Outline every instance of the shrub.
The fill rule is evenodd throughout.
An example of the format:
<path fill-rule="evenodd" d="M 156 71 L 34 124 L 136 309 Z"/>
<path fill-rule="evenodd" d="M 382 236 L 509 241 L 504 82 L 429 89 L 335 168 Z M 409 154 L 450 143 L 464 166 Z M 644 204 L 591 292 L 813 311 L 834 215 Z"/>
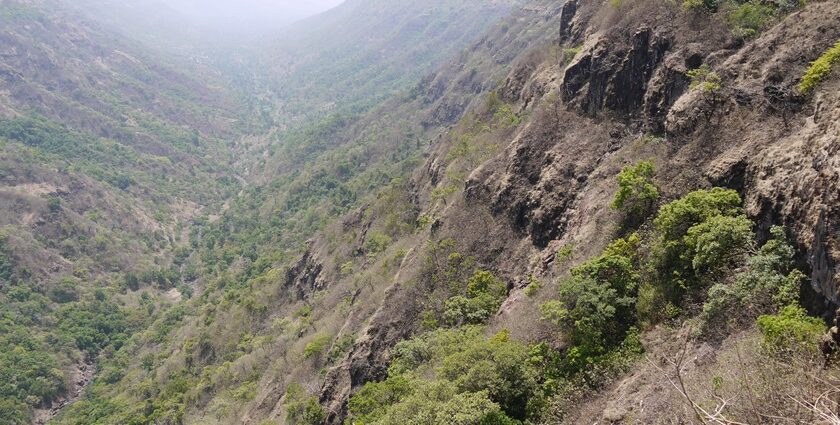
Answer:
<path fill-rule="evenodd" d="M 678 313 L 687 291 L 707 286 L 709 277 L 719 274 L 737 262 L 751 245 L 750 225 L 742 213 L 740 196 L 733 190 L 714 188 L 692 192 L 661 207 L 654 221 L 654 229 L 647 237 L 643 270 L 646 276 L 640 288 L 637 309 L 640 322 L 647 325 L 657 323 Z M 717 266 L 717 261 L 727 261 L 726 266 Z"/>
<path fill-rule="evenodd" d="M 652 161 L 643 161 L 633 166 L 625 167 L 618 176 L 618 183 L 619 189 L 615 196 L 612 207 L 623 212 L 633 219 L 637 220 L 644 219 L 654 208 L 660 197 L 658 189 L 655 184 L 654 179 L 656 174 L 654 165 Z"/>
<path fill-rule="evenodd" d="M 58 309 L 55 315 L 62 333 L 75 341 L 78 348 L 91 356 L 95 356 L 102 349 L 110 345 L 117 349 L 121 347 L 127 336 L 126 334 L 129 330 L 126 312 L 118 306 L 109 301 L 94 301 L 90 302 L 65 304 Z"/>
<path fill-rule="evenodd" d="M 768 4 L 753 0 L 736 6 L 729 12 L 727 17 L 733 28 L 733 35 L 738 38 L 745 39 L 753 37 L 767 26 L 771 19 L 775 16 L 776 8 Z"/>
<path fill-rule="evenodd" d="M 507 332 L 502 332 L 491 338 L 484 337 L 480 328 L 471 326 L 452 329 L 440 329 L 399 343 L 394 350 L 394 361 L 389 371 L 389 377 L 383 382 L 366 384 L 350 401 L 351 420 L 367 424 L 417 423 L 428 424 L 515 424 L 509 417 L 524 418 L 530 400 L 534 398 L 538 389 L 536 374 L 528 362 L 529 348 L 509 339 Z"/>
<path fill-rule="evenodd" d="M 691 81 L 690 86 L 691 90 L 698 89 L 705 93 L 712 94 L 716 94 L 722 89 L 722 79 L 717 73 L 713 71 L 706 65 L 702 65 L 701 67 L 688 71 L 687 75 Z"/>
<path fill-rule="evenodd" d="M 538 279 L 533 275 L 529 275 L 527 279 L 528 279 L 528 284 L 525 288 L 524 292 L 526 296 L 531 297 L 535 295 L 543 286 L 543 282 Z"/>
<path fill-rule="evenodd" d="M 295 425 L 319 425 L 323 423 L 326 418 L 326 412 L 319 403 L 317 397 L 312 396 L 308 396 L 302 386 L 298 384 L 292 384 L 287 388 L 285 403 L 287 414 L 286 418 L 288 423 Z"/>
<path fill-rule="evenodd" d="M 509 340 L 508 332 L 504 331 L 489 339 L 483 338 L 444 358 L 437 370 L 440 377 L 454 384 L 458 391 L 478 393 L 486 390 L 490 399 L 499 405 L 506 415 L 524 420 L 528 402 L 533 396 L 537 388 L 535 377 L 528 367 L 529 349 L 523 345 Z"/>
<path fill-rule="evenodd" d="M 701 317 L 705 333 L 715 330 L 725 332 L 726 326 L 721 322 L 751 320 L 760 315 L 772 313 L 785 306 L 794 304 L 798 301 L 800 287 L 806 276 L 802 272 L 793 268 L 793 249 L 786 239 L 784 232 L 780 227 L 774 227 L 770 230 L 773 237 L 755 254 L 746 259 L 746 268 L 738 273 L 732 283 L 718 283 L 710 287 Z"/>
<path fill-rule="evenodd" d="M 582 368 L 594 356 L 602 354 L 621 342 L 629 329 L 636 321 L 635 308 L 639 277 L 634 265 L 635 252 L 638 244 L 637 236 L 633 236 L 627 240 L 621 238 L 605 249 L 604 254 L 573 269 L 571 277 L 561 282 L 558 299 L 544 303 L 541 307 L 543 318 L 556 324 L 561 328 L 580 355 L 580 362 L 572 368 Z"/>
<path fill-rule="evenodd" d="M 348 406 L 353 423 L 358 423 L 367 424 L 372 423 L 386 414 L 388 407 L 397 403 L 413 393 L 417 383 L 407 375 L 398 375 L 389 378 L 381 382 L 372 382 L 364 385 L 350 400 Z"/>
<path fill-rule="evenodd" d="M 4 236 L 0 233 L 0 282 L 5 281 L 10 281 L 13 275 L 13 265 L 11 257 L 7 251 L 5 245 L 5 241 Z"/>
<path fill-rule="evenodd" d="M 816 349 L 818 337 L 825 332 L 825 324 L 817 318 L 808 317 L 804 309 L 797 306 L 787 306 L 777 315 L 764 315 L 759 317 L 757 321 L 759 329 L 763 335 L 765 348 L 775 354 L 786 354 L 810 349 Z"/>
<path fill-rule="evenodd" d="M 753 246 L 753 222 L 743 215 L 733 217 L 729 216 L 714 216 L 701 223 L 690 228 L 685 236 L 686 254 L 690 256 L 693 269 L 698 274 L 706 271 L 723 269 L 740 262 L 743 257 Z"/>
<path fill-rule="evenodd" d="M 709 122 L 718 111 L 723 102 L 722 92 L 723 90 L 723 81 L 719 74 L 712 71 L 708 66 L 704 64 L 699 68 L 688 71 L 687 76 L 691 79 L 690 90 L 698 90 L 705 104 L 702 109 L 704 115 Z"/>
<path fill-rule="evenodd" d="M 567 65 L 579 54 L 582 49 L 582 46 L 573 47 L 567 48 L 562 49 L 562 59 L 561 61 L 562 65 Z"/>
<path fill-rule="evenodd" d="M 481 328 L 477 326 L 463 326 L 458 328 L 448 329 L 438 329 L 398 343 L 392 351 L 393 361 L 388 374 L 392 376 L 417 370 L 437 359 L 441 359 L 460 350 L 465 346 L 482 337 Z"/>
<path fill-rule="evenodd" d="M 702 12 L 715 12 L 719 5 L 721 0 L 684 0 L 682 4 L 684 9 L 689 11 Z"/>
<path fill-rule="evenodd" d="M 7 414 L 4 418 L 28 418 L 30 412 L 29 407 L 37 405 L 55 398 L 65 387 L 64 376 L 55 358 L 49 354 L 47 345 L 35 340 L 25 329 L 8 329 L 0 325 L 0 342 L 4 348 L 0 352 L 0 400 L 5 401 L 5 405 L 0 405 L 0 412 Z M 27 421 L 19 423 L 30 423 Z"/>
<path fill-rule="evenodd" d="M 466 324 L 478 324 L 483 323 L 497 312 L 507 293 L 507 287 L 505 283 L 488 271 L 478 270 L 467 282 L 466 294 L 453 296 L 444 303 L 443 321 L 446 325 L 455 326 Z"/>
<path fill-rule="evenodd" d="M 385 251 L 392 242 L 393 241 L 391 237 L 383 233 L 377 232 L 373 232 L 369 234 L 364 244 L 365 251 L 369 254 L 377 254 Z"/>
<path fill-rule="evenodd" d="M 830 48 L 811 64 L 809 68 L 803 76 L 799 87 L 800 93 L 807 94 L 810 92 L 831 73 L 833 67 L 840 59 L 840 39 L 836 44 Z"/>
<path fill-rule="evenodd" d="M 328 363 L 333 363 L 339 360 L 347 354 L 351 349 L 355 341 L 355 337 L 352 335 L 344 335 L 335 342 L 328 353 L 327 360 Z"/>
<path fill-rule="evenodd" d="M 319 357 L 322 355 L 332 339 L 331 335 L 325 334 L 318 334 L 305 346 L 304 353 L 304 357 L 308 359 L 308 358 Z"/>
<path fill-rule="evenodd" d="M 50 299 L 55 302 L 60 304 L 64 304 L 75 301 L 78 301 L 79 297 L 77 289 L 78 282 L 71 278 L 63 278 L 50 289 L 49 294 Z"/>
<path fill-rule="evenodd" d="M 696 242 L 699 236 L 695 233 L 690 239 L 686 237 L 690 229 L 695 226 L 699 225 L 716 216 L 735 217 L 742 215 L 741 200 L 736 191 L 718 188 L 708 190 L 701 190 L 690 193 L 681 198 L 663 206 L 655 218 L 654 222 L 659 239 L 654 250 L 661 251 L 656 254 L 659 269 L 667 276 L 671 271 L 682 272 L 692 269 Z"/>
<path fill-rule="evenodd" d="M 131 177 L 126 175 L 120 174 L 113 179 L 112 184 L 121 190 L 126 190 L 132 185 L 136 183 Z"/>
<path fill-rule="evenodd" d="M 656 228 L 666 240 L 678 240 L 693 226 L 701 223 L 710 217 L 722 215 L 727 216 L 741 215 L 741 199 L 737 192 L 733 190 L 717 188 L 707 190 L 701 190 L 690 193 L 681 198 L 663 206 L 660 210 L 655 220 Z"/>
<path fill-rule="evenodd" d="M 506 423 L 505 421 L 495 422 L 489 422 L 504 415 L 498 405 L 490 400 L 486 391 L 474 393 L 458 393 L 452 384 L 442 381 L 435 381 L 429 384 L 423 385 L 415 393 L 388 409 L 381 419 L 370 424 L 374 425 L 405 424 L 442 425 L 482 425 L 487 424 Z"/>
<path fill-rule="evenodd" d="M 61 210 L 61 199 L 57 197 L 52 196 L 47 199 L 47 206 L 50 212 L 54 214 L 60 212 Z"/>
<path fill-rule="evenodd" d="M 561 283 L 559 300 L 555 300 L 544 303 L 541 307 L 543 318 L 551 321 L 558 325 L 582 354 L 586 356 L 597 355 L 604 352 L 616 339 L 620 340 L 621 334 L 634 322 L 633 308 L 635 304 L 635 298 L 620 295 L 618 291 L 607 283 L 587 278 L 573 278 Z M 630 319 L 629 323 L 622 322 L 622 318 Z"/>
<path fill-rule="evenodd" d="M 26 404 L 14 399 L 0 399 L 0 415 L 8 425 L 27 425 L 32 423 L 30 408 Z"/>
<path fill-rule="evenodd" d="M 574 247 L 571 245 L 565 245 L 558 250 L 555 255 L 555 262 L 558 264 L 564 264 L 569 261 L 572 257 L 574 252 Z"/>

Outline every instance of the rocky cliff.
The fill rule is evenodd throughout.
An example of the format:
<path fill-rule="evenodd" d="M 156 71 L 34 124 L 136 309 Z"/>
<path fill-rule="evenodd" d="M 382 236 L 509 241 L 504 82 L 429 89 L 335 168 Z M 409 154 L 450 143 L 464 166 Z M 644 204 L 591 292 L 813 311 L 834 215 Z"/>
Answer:
<path fill-rule="evenodd" d="M 513 130 L 492 132 L 497 151 L 472 166 L 462 186 L 442 204 L 429 194 L 447 184 L 445 175 L 453 170 L 451 154 L 462 135 L 457 128 L 433 144 L 428 161 L 413 175 L 421 209 L 437 218 L 429 233 L 432 241 L 455 237 L 462 249 L 475 255 L 479 263 L 512 281 L 510 295 L 490 327 L 516 330 L 527 339 L 537 340 L 547 332 L 533 321 L 535 300 L 524 296 L 522 276 L 533 275 L 549 281 L 571 264 L 554 264 L 559 247 L 576 246 L 575 261 L 596 254 L 614 234 L 615 213 L 610 208 L 614 177 L 624 166 L 653 157 L 660 173 L 657 180 L 668 199 L 702 187 L 721 186 L 738 190 L 746 201 L 746 209 L 765 233 L 771 225 L 782 225 L 791 233 L 801 254 L 799 261 L 810 273 L 812 293 L 804 294 L 814 312 L 826 312 L 839 301 L 836 263 L 840 258 L 837 221 L 839 80 L 833 77 L 810 96 L 801 95 L 796 87 L 807 66 L 840 37 L 840 9 L 836 2 L 814 2 L 784 17 L 756 37 L 744 40 L 734 36 L 726 21 L 683 11 L 664 2 L 636 1 L 617 6 L 584 0 L 567 2 L 558 13 L 557 29 L 566 55 L 521 55 L 498 90 L 500 96 L 529 117 Z M 348 359 L 330 372 L 320 398 L 334 411 L 333 422 L 341 423 L 348 395 L 363 382 L 384 378 L 387 348 L 411 329 L 411 315 L 420 311 L 414 303 L 416 287 L 394 284 Z M 614 400 L 608 422 L 630 417 L 647 424 L 661 419 L 662 411 L 639 412 L 630 396 L 616 417 Z M 703 67 L 720 76 L 720 86 L 714 94 L 691 88 L 690 70 Z M 417 257 L 404 261 L 399 281 L 424 280 Z"/>

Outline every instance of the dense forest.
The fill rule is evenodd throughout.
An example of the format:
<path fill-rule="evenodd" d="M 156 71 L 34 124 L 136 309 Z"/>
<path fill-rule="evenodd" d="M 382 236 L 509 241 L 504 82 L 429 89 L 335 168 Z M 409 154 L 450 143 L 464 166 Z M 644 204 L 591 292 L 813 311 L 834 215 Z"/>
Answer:
<path fill-rule="evenodd" d="M 259 28 L 215 28 L 188 15 L 184 4 L 149 0 L 8 0 L 0 2 L 0 424 L 488 425 L 590 423 L 698 424 L 840 423 L 840 370 L 837 364 L 840 239 L 840 6 L 836 1 L 738 0 L 429 0 L 350 0 L 294 23 L 260 12 Z"/>

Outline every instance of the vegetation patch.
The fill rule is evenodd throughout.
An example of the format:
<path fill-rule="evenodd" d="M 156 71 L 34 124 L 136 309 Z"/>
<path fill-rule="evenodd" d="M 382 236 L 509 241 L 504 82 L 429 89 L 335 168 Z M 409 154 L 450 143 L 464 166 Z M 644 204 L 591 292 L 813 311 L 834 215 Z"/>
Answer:
<path fill-rule="evenodd" d="M 773 1 L 751 0 L 683 0 L 682 5 L 683 9 L 697 13 L 713 14 L 719 12 L 725 15 L 731 26 L 733 36 L 741 40 L 752 38 L 768 27 L 775 20 L 786 14 L 804 5 L 804 0 L 783 0 Z"/>
<path fill-rule="evenodd" d="M 621 211 L 630 221 L 638 222 L 648 216 L 659 201 L 660 195 L 654 180 L 656 175 L 655 167 L 652 161 L 643 161 L 633 166 L 625 167 L 618 176 L 618 184 L 619 188 L 612 203 L 612 208 Z"/>
<path fill-rule="evenodd" d="M 791 305 L 784 308 L 776 315 L 763 315 L 758 318 L 757 323 L 759 328 L 763 335 L 765 347 L 773 354 L 794 354 L 802 350 L 816 350 L 815 342 L 825 331 L 825 324 L 817 318 L 809 317 L 803 308 Z"/>
<path fill-rule="evenodd" d="M 830 48 L 812 63 L 802 78 L 799 87 L 800 92 L 806 94 L 810 92 L 832 72 L 832 68 L 840 61 L 840 39 L 835 45 Z"/>

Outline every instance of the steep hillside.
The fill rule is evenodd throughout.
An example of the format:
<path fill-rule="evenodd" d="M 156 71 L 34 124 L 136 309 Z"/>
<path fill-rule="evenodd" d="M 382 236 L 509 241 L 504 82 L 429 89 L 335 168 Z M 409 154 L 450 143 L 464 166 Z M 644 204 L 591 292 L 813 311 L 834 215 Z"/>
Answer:
<path fill-rule="evenodd" d="M 227 145 L 241 135 L 236 98 L 202 80 L 200 71 L 190 75 L 157 61 L 135 43 L 104 30 L 51 2 L 5 0 L 0 8 L 0 180 L 0 256 L 4 271 L 0 276 L 0 336 L 1 416 L 10 423 L 29 423 L 33 416 L 41 424 L 66 402 L 78 397 L 95 370 L 94 362 L 100 354 L 118 349 L 132 333 L 144 328 L 161 307 L 177 301 L 196 277 L 183 264 L 189 253 L 177 250 L 187 243 L 189 226 L 196 217 L 218 209 L 239 187 Z"/>
<path fill-rule="evenodd" d="M 401 0 L 393 1 L 349 0 L 332 10 L 289 27 L 278 38 L 269 62 L 270 78 L 277 92 L 277 111 L 281 117 L 296 119 L 333 113 L 364 111 L 384 100 L 407 89 L 416 81 L 445 63 L 465 46 L 482 36 L 488 28 L 521 2 L 514 0 L 452 2 L 447 0 L 418 2 Z"/>
<path fill-rule="evenodd" d="M 125 0 L 121 1 L 111 0 L 64 0 L 58 3 L 91 21 L 112 32 L 119 33 L 122 37 L 137 40 L 150 49 L 154 49 L 158 52 L 180 53 L 187 56 L 196 54 L 198 50 L 222 39 L 218 31 L 204 31 L 197 26 L 195 22 L 163 1 L 153 0 Z"/>
<path fill-rule="evenodd" d="M 737 4 L 723 2 L 718 11 L 691 10 L 661 2 L 580 2 L 566 3 L 558 27 L 563 41 L 557 54 L 518 63 L 484 109 L 479 108 L 436 146 L 409 184 L 419 212 L 429 230 L 392 243 L 406 252 L 382 303 L 346 359 L 329 373 L 320 397 L 340 419 L 347 413 L 347 395 L 362 389 L 348 407 L 353 417 L 366 423 L 394 423 L 395 418 L 455 408 L 445 402 L 456 394 L 472 397 L 475 418 L 494 414 L 492 401 L 511 417 L 549 423 L 589 421 L 647 423 L 801 420 L 812 421 L 825 406 L 807 407 L 821 392 L 836 389 L 837 371 L 809 363 L 823 325 L 799 316 L 795 307 L 773 317 L 794 296 L 817 313 L 827 312 L 836 298 L 835 251 L 831 221 L 836 167 L 830 165 L 836 149 L 835 107 L 836 73 L 807 95 L 798 86 L 809 65 L 840 39 L 836 2 L 816 2 L 801 10 L 765 9 L 761 25 L 744 28 Z M 734 211 L 722 214 L 720 239 L 711 270 L 700 269 L 701 254 L 677 253 L 668 240 L 693 226 L 668 230 L 683 207 L 700 208 L 727 193 Z M 779 360 L 769 351 L 771 329 L 809 341 L 800 358 Z M 779 234 L 758 253 L 774 225 L 782 226 L 797 247 L 796 265 L 809 274 L 808 284 L 791 270 L 793 256 L 769 251 L 784 244 Z M 621 171 L 631 197 L 649 196 L 624 213 L 613 210 L 616 178 Z M 487 271 L 508 285 L 504 297 L 474 290 L 478 276 Z M 500 333 L 486 345 L 457 326 L 483 322 L 489 318 L 487 334 Z M 304 270 L 320 270 L 332 254 L 316 242 Z M 393 347 L 411 329 L 425 330 L 440 328 Z M 682 200 L 682 195 L 714 186 L 732 188 L 735 192 L 697 192 Z M 741 221 L 743 250 L 729 244 Z M 694 238 L 713 223 L 695 222 Z M 469 360 L 490 359 L 484 368 L 467 366 Z M 781 267 L 770 272 L 763 264 L 769 257 Z M 604 389 L 607 393 L 591 402 L 587 395 Z M 530 344 L 530 353 L 506 338 Z M 319 284 L 328 288 L 335 278 L 328 275 Z M 640 357 L 639 350 L 648 350 L 649 365 Z M 505 355 L 520 359 L 518 363 L 505 363 Z M 746 217 L 738 214 L 741 194 Z M 649 168 L 629 168 L 646 160 Z M 521 390 L 509 395 L 504 384 Z M 680 264 L 694 254 L 693 265 Z M 382 384 L 360 386 L 387 377 Z"/>
<path fill-rule="evenodd" d="M 828 328 L 837 306 L 840 105 L 840 9 L 836 1 L 795 2 L 596 0 L 502 2 L 350 0 L 339 8 L 301 24 L 279 53 L 226 65 L 242 90 L 253 94 L 247 109 L 263 111 L 241 125 L 255 135 L 230 143 L 247 177 L 234 197 L 233 171 L 224 167 L 192 172 L 209 160 L 229 160 L 221 140 L 240 130 L 219 124 L 228 104 L 200 83 L 182 98 L 180 73 L 152 72 L 160 101 L 150 110 L 163 128 L 198 128 L 194 148 L 139 126 L 148 143 L 120 138 L 118 117 L 133 107 L 97 109 L 82 93 L 47 90 L 54 77 L 11 80 L 7 100 L 8 118 L 0 122 L 0 174 L 9 224 L 0 235 L 0 292 L 4 307 L 0 336 L 14 348 L 2 364 L 26 365 L 26 385 L 11 368 L 0 369 L 1 410 L 26 420 L 29 407 L 45 407 L 68 391 L 66 377 L 93 375 L 81 359 L 97 360 L 95 377 L 82 398 L 59 413 L 54 424 L 332 424 L 781 423 L 836 423 L 840 373 L 837 365 L 838 327 Z M 79 45 L 78 39 L 53 41 L 32 28 L 70 23 L 21 1 L 5 19 L 29 22 L 3 36 L 26 43 Z M 204 97 L 211 114 L 169 116 L 168 103 Z M 35 90 L 49 91 L 61 108 L 20 97 Z M 95 30 L 74 26 L 54 32 L 95 37 Z M 27 64 L 13 53 L 9 70 Z M 80 117 L 101 117 L 63 120 L 64 109 Z M 109 76 L 133 75 L 131 66 Z M 46 70 L 75 69 L 70 62 Z"/>
<path fill-rule="evenodd" d="M 196 254 L 188 259 L 200 276 L 194 286 L 197 296 L 169 312 L 146 332 L 139 335 L 111 358 L 103 360 L 102 369 L 85 400 L 71 406 L 57 423 L 107 423 L 140 420 L 234 423 L 258 423 L 266 417 L 285 417 L 283 397 L 291 376 L 318 380 L 311 364 L 277 363 L 287 350 L 289 358 L 301 355 L 312 337 L 324 338 L 308 326 L 295 330 L 282 319 L 301 310 L 301 301 L 282 288 L 286 268 L 293 268 L 306 247 L 305 241 L 352 208 L 375 198 L 380 188 L 389 187 L 396 203 L 404 196 L 400 181 L 420 160 L 420 153 L 441 130 L 457 120 L 481 92 L 487 92 L 506 71 L 506 66 L 523 48 L 543 39 L 546 44 L 554 33 L 543 13 L 556 16 L 560 9 L 543 6 L 538 10 L 517 10 L 513 21 L 496 26 L 466 53 L 407 92 L 351 119 L 330 117 L 281 136 L 271 148 L 278 152 L 263 159 L 268 171 L 263 178 L 267 183 L 247 187 L 216 222 L 196 223 L 191 245 Z M 390 232 L 403 233 L 413 226 L 412 211 L 393 211 Z M 337 324 L 326 306 L 310 319 L 314 325 L 332 331 Z M 516 29 L 501 47 L 486 45 L 487 40 L 501 38 L 511 27 Z M 348 286 L 333 288 L 333 293 L 341 299 Z M 533 25 L 534 31 L 518 31 Z M 301 334 L 290 341 L 292 331 Z"/>
<path fill-rule="evenodd" d="M 283 380 L 258 379 L 256 397 L 269 417 L 281 422 L 340 423 L 348 416 L 365 423 L 445 423 L 458 413 L 470 424 L 491 416 L 551 423 L 601 416 L 605 422 L 668 423 L 695 419 L 753 421 L 756 414 L 810 421 L 821 407 L 791 409 L 790 400 L 806 404 L 837 384 L 835 369 L 822 370 L 812 355 L 824 326 L 799 314 L 799 301 L 818 313 L 827 311 L 834 286 L 830 221 L 814 211 L 830 211 L 829 190 L 835 172 L 822 161 L 803 166 L 778 164 L 822 150 L 830 162 L 834 132 L 830 98 L 836 78 L 831 77 L 806 96 L 797 86 L 810 63 L 837 42 L 836 3 L 824 1 L 793 10 L 766 8 L 761 25 L 737 20 L 743 4 L 724 3 L 716 12 L 654 2 L 615 4 L 584 2 L 530 9 L 562 35 L 559 47 L 538 36 L 509 67 L 509 73 L 493 94 L 475 92 L 469 113 L 449 115 L 460 122 L 432 143 L 428 157 L 409 180 L 397 183 L 312 241 L 296 263 L 248 290 L 269 301 L 265 314 L 280 334 L 284 364 L 309 364 L 311 372 L 279 366 Z M 506 45 L 513 26 L 477 44 L 492 50 Z M 756 382 L 732 369 L 732 364 L 756 371 L 764 358 L 780 361 L 755 373 Z M 629 201 L 613 201 L 619 174 L 627 184 Z M 801 361 L 775 355 L 773 349 L 796 350 Z M 773 331 L 807 343 L 789 348 Z M 276 357 L 270 344 L 251 355 Z M 794 46 L 814 46 L 807 54 L 785 47 L 791 39 Z M 436 86 L 432 77 L 420 91 L 434 92 Z M 275 402 L 282 387 L 288 388 L 279 409 Z M 447 109 L 436 106 L 421 122 Z M 787 249 L 784 232 L 791 238 L 796 252 Z M 790 149 L 805 141 L 816 149 Z M 314 372 L 328 368 L 323 384 Z M 797 180 L 812 182 L 797 191 Z M 484 332 L 468 327 L 487 323 Z M 691 380 L 688 391 L 676 383 Z M 806 378 L 819 372 L 822 382 Z"/>

